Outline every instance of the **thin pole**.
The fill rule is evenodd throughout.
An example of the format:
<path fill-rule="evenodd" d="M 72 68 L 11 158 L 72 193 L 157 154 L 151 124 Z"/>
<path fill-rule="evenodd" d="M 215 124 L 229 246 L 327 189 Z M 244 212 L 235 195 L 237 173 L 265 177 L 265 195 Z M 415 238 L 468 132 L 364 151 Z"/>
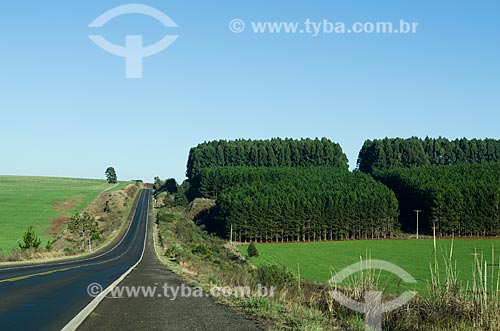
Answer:
<path fill-rule="evenodd" d="M 230 228 L 230 242 L 232 245 L 233 239 L 233 226 L 231 223 Z"/>
<path fill-rule="evenodd" d="M 414 210 L 414 211 L 416 214 L 416 238 L 418 241 L 419 237 L 419 213 L 423 211 L 421 210 Z"/>

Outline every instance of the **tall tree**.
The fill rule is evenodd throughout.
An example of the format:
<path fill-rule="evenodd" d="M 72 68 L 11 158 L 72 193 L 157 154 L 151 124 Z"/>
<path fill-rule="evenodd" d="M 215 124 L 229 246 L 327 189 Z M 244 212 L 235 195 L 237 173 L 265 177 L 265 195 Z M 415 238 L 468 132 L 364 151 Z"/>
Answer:
<path fill-rule="evenodd" d="M 400 204 L 402 228 L 409 232 L 416 231 L 415 215 L 414 210 L 422 210 L 420 217 L 420 231 L 431 233 L 431 227 L 436 223 L 438 234 L 459 236 L 468 235 L 500 235 L 500 224 L 498 220 L 498 197 L 500 193 L 500 163 L 474 163 L 472 164 L 441 165 L 407 168 L 399 168 L 375 171 L 372 175 L 393 190 L 398 198 Z"/>
<path fill-rule="evenodd" d="M 117 183 L 117 175 L 115 169 L 112 167 L 108 167 L 105 172 L 105 175 L 108 182 L 112 184 Z"/>
<path fill-rule="evenodd" d="M 163 183 L 161 179 L 159 179 L 161 178 L 157 176 L 153 178 L 155 179 L 154 180 L 153 188 L 156 192 L 161 186 L 162 188 Z"/>
<path fill-rule="evenodd" d="M 218 224 L 223 227 L 220 232 L 228 232 L 231 227 L 236 241 L 265 241 L 316 240 L 352 238 L 382 238 L 390 236 L 398 230 L 398 202 L 393 192 L 370 176 L 359 172 L 355 173 L 332 167 L 275 168 L 259 167 L 220 167 L 203 169 L 200 174 L 202 192 L 208 197 L 216 198 L 216 206 L 217 216 L 214 220 L 214 224 L 207 224 L 207 228 Z"/>
<path fill-rule="evenodd" d="M 401 167 L 411 167 L 431 165 L 450 165 L 467 163 L 500 162 L 500 140 L 495 140 L 491 139 L 481 140 L 474 139 L 468 140 L 464 138 L 451 141 L 441 137 L 434 139 L 427 137 L 424 140 L 414 137 L 407 139 L 396 138 L 392 139 L 387 138 L 380 140 L 366 140 L 359 153 L 357 164 L 357 169 L 366 173 L 372 173 L 377 170 Z"/>
<path fill-rule="evenodd" d="M 203 169 L 215 167 L 294 167 L 325 166 L 348 170 L 348 161 L 340 145 L 333 142 L 326 138 L 318 139 L 302 139 L 298 140 L 274 138 L 270 140 L 241 140 L 229 141 L 221 140 L 202 143 L 190 150 L 187 165 L 186 175 L 191 185 L 191 188 L 188 195 L 190 199 L 200 196 L 199 177 Z"/>
<path fill-rule="evenodd" d="M 175 179 L 174 178 L 170 178 L 166 180 L 164 185 L 163 185 L 161 190 L 164 191 L 169 192 L 167 193 L 173 194 L 177 193 L 178 189 L 178 185 Z"/>

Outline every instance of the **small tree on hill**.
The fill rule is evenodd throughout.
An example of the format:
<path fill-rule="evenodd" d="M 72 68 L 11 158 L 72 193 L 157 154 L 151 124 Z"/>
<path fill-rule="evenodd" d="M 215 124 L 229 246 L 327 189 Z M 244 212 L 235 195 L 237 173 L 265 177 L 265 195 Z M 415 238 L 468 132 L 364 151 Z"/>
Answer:
<path fill-rule="evenodd" d="M 117 177 L 115 169 L 112 167 L 108 167 L 105 172 L 106 180 L 107 178 L 108 183 L 113 184 L 117 183 Z"/>
<path fill-rule="evenodd" d="M 30 226 L 23 236 L 23 242 L 18 242 L 19 247 L 23 250 L 26 250 L 31 248 L 38 249 L 41 244 L 41 240 L 35 233 L 33 226 Z"/>
<path fill-rule="evenodd" d="M 53 244 L 50 240 L 48 240 L 46 245 L 45 248 L 48 252 L 50 252 L 54 249 Z"/>
<path fill-rule="evenodd" d="M 251 242 L 249 246 L 248 247 L 247 251 L 248 257 L 258 257 L 259 255 L 257 248 L 254 242 Z"/>
<path fill-rule="evenodd" d="M 85 248 L 85 244 L 88 240 L 89 246 L 90 251 L 91 249 L 91 242 L 90 240 L 98 234 L 98 224 L 95 220 L 93 216 L 86 212 L 82 214 L 78 213 L 72 216 L 68 224 L 68 228 L 71 233 L 78 235 L 81 239 L 81 249 L 84 250 Z"/>

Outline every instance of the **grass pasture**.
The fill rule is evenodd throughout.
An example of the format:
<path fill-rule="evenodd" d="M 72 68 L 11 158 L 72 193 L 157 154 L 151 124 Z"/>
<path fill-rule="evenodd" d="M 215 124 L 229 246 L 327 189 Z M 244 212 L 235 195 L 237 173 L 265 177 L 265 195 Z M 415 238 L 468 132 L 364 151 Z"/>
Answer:
<path fill-rule="evenodd" d="M 265 263 L 278 264 L 284 264 L 297 275 L 300 267 L 300 274 L 302 279 L 320 282 L 326 282 L 337 272 L 361 260 L 374 259 L 388 261 L 404 269 L 417 280 L 416 287 L 395 284 L 397 277 L 388 276 L 385 272 L 380 275 L 381 284 L 390 288 L 400 285 L 404 288 L 415 289 L 421 293 L 426 293 L 431 279 L 431 265 L 434 261 L 434 255 L 433 240 L 361 240 L 359 241 L 299 243 L 267 244 L 256 244 L 260 256 L 250 259 L 254 265 L 260 265 Z M 475 254 L 481 262 L 482 270 L 486 267 L 487 273 L 486 281 L 490 290 L 496 290 L 499 275 L 500 249 L 500 239 L 454 239 L 453 247 L 452 267 L 462 285 L 470 289 L 474 280 Z M 449 257 L 452 240 L 444 239 L 437 241 L 437 260 L 439 267 L 439 275 L 443 280 L 446 275 L 446 261 Z M 247 245 L 238 248 L 246 257 Z"/>
<path fill-rule="evenodd" d="M 113 186 L 102 180 L 42 177 L 0 176 L 0 252 L 7 253 L 18 247 L 17 242 L 21 240 L 23 234 L 29 226 L 33 225 L 37 234 L 41 237 L 43 245 L 48 240 L 52 239 L 62 225 L 62 220 L 76 211 L 81 210 L 91 202 L 102 191 Z M 124 185 L 119 184 L 117 188 Z"/>

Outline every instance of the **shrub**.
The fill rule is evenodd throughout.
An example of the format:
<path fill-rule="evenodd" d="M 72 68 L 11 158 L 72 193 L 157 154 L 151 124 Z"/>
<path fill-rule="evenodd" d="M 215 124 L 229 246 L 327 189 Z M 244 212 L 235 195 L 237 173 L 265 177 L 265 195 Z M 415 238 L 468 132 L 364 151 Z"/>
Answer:
<path fill-rule="evenodd" d="M 35 233 L 33 226 L 30 226 L 23 236 L 23 242 L 18 242 L 19 247 L 23 250 L 26 250 L 31 248 L 38 249 L 41 244 L 41 240 Z"/>
<path fill-rule="evenodd" d="M 176 206 L 185 207 L 189 204 L 189 202 L 184 193 L 185 192 L 178 192 L 174 194 L 173 206 L 176 207 Z"/>
<path fill-rule="evenodd" d="M 293 286 L 296 282 L 294 275 L 283 265 L 271 265 L 265 264 L 258 267 L 255 272 L 255 276 L 258 283 L 264 286 L 274 286 L 280 289 L 287 287 Z"/>
<path fill-rule="evenodd" d="M 174 244 L 166 248 L 165 252 L 165 256 L 169 258 L 174 260 L 177 259 L 182 250 L 180 245 L 178 244 Z"/>
<path fill-rule="evenodd" d="M 259 253 L 256 246 L 254 242 L 251 242 L 247 249 L 247 253 L 249 258 L 254 257 L 258 257 L 259 255 Z"/>
<path fill-rule="evenodd" d="M 76 253 L 75 249 L 73 248 L 68 247 L 64 248 L 64 254 L 68 256 L 75 255 Z"/>
<path fill-rule="evenodd" d="M 206 246 L 202 244 L 198 244 L 192 251 L 192 253 L 196 255 L 200 255 L 204 256 L 208 254 L 208 251 Z"/>
<path fill-rule="evenodd" d="M 51 252 L 53 249 L 53 245 L 51 241 L 49 240 L 46 245 L 45 248 L 48 252 Z"/>

